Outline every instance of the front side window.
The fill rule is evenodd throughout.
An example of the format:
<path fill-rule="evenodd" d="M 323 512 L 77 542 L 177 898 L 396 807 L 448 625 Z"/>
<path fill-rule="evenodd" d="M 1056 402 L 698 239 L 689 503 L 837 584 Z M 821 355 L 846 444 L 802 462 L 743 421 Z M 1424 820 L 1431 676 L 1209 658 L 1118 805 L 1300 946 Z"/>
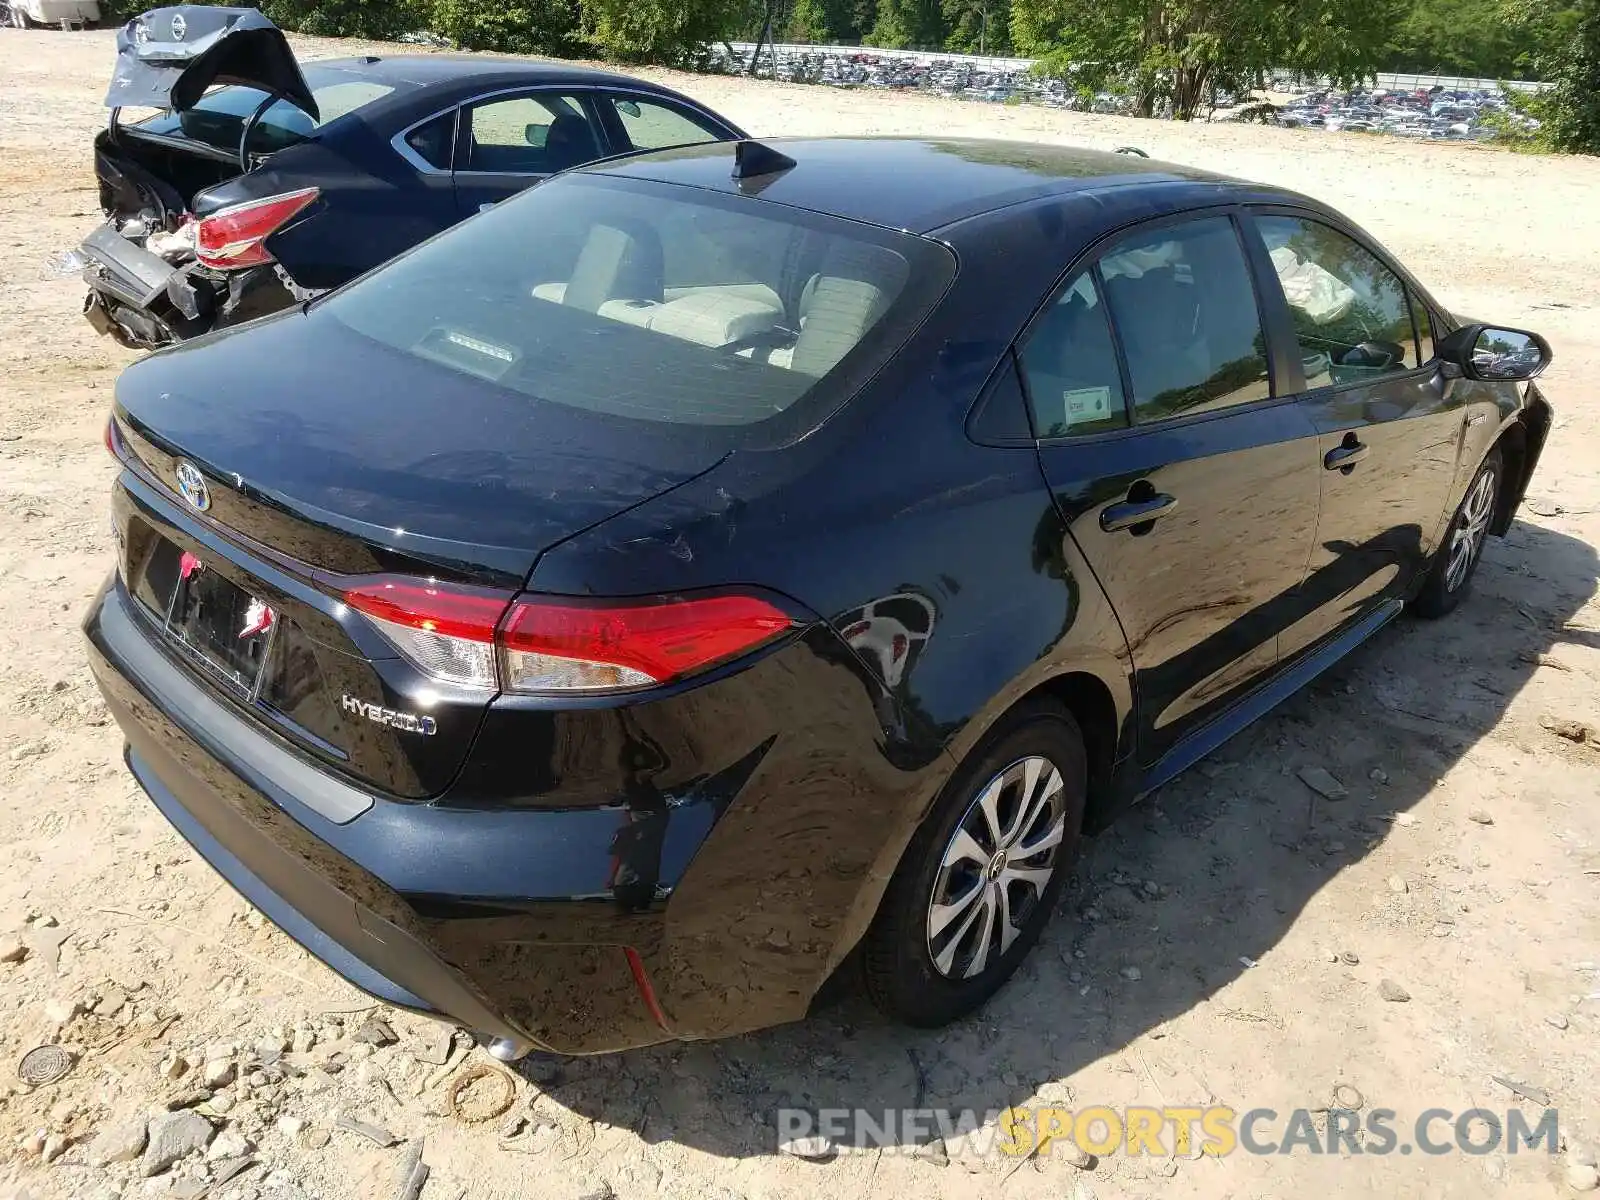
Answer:
<path fill-rule="evenodd" d="M 632 148 L 636 150 L 656 150 L 717 140 L 723 135 L 711 126 L 675 107 L 635 97 L 603 96 L 598 102 L 612 106 Z"/>
<path fill-rule="evenodd" d="M 1228 217 L 1214 217 L 1137 234 L 1121 242 L 1099 260 L 1098 269 L 1111 318 L 1122 344 L 1132 388 L 1135 421 L 1142 422 L 1219 409 L 1263 399 L 1270 395 L 1266 343 L 1248 268 L 1233 222 Z"/>
<path fill-rule="evenodd" d="M 463 161 L 457 164 L 457 170 L 490 173 L 523 174 L 551 174 L 595 160 L 603 155 L 602 142 L 579 97 L 549 91 L 487 101 L 473 106 L 464 112 L 465 138 Z"/>
<path fill-rule="evenodd" d="M 727 197 L 694 188 L 573 173 L 530 190 L 404 255 L 321 303 L 317 309 L 383 345 L 500 388 L 510 414 L 535 403 L 552 403 L 613 418 L 701 427 L 756 425 L 816 396 L 818 409 L 838 406 L 894 353 L 941 295 L 954 269 L 950 252 L 926 239 L 742 197 Z"/>
<path fill-rule="evenodd" d="M 1407 289 L 1399 278 L 1357 241 L 1325 224 L 1309 219 L 1276 215 L 1256 218 L 1290 310 L 1309 388 L 1361 383 L 1417 368 L 1418 356 Z"/>
<path fill-rule="evenodd" d="M 1128 420 L 1125 395 L 1103 299 L 1092 272 L 1083 272 L 1070 281 L 1041 315 L 1019 357 L 1038 436 L 1044 438 L 1079 435 L 1126 427 Z"/>

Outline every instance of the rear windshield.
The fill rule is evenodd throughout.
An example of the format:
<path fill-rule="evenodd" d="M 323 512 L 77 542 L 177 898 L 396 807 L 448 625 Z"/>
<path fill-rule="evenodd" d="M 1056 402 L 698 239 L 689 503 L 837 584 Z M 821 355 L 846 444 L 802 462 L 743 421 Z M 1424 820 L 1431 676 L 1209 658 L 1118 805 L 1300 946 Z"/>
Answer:
<path fill-rule="evenodd" d="M 926 239 L 743 197 L 631 179 L 577 173 L 548 181 L 433 240 L 323 302 L 327 311 L 350 328 L 397 350 L 486 381 L 517 395 L 641 422 L 703 426 L 751 426 L 816 402 L 819 415 L 843 402 L 901 345 L 944 291 L 955 266 L 950 251 Z"/>
<path fill-rule="evenodd" d="M 336 70 L 307 65 L 303 72 L 318 106 L 320 118 L 316 120 L 288 101 L 280 100 L 270 105 L 252 128 L 248 150 L 262 155 L 305 140 L 318 128 L 394 91 L 392 87 Z M 228 85 L 211 89 L 191 108 L 180 113 L 165 112 L 136 123 L 136 127 L 151 132 L 183 137 L 234 153 L 238 151 L 245 123 L 268 97 L 266 92 L 242 85 Z"/>

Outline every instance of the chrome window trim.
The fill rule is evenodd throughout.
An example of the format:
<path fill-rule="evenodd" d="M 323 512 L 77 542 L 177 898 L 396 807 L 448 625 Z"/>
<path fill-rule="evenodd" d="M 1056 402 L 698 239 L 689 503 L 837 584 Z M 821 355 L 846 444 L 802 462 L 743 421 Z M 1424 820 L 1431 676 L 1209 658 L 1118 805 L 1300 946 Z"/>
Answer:
<path fill-rule="evenodd" d="M 450 160 L 453 165 L 456 157 L 456 139 L 461 131 L 461 105 L 453 104 L 448 108 L 441 108 L 437 113 L 430 113 L 419 121 L 414 121 L 389 139 L 389 145 L 394 146 L 394 152 L 404 159 L 420 175 L 447 175 L 451 173 L 449 167 L 437 167 L 417 153 L 406 139 L 431 121 L 436 121 L 447 113 L 455 113 L 455 120 L 450 123 Z"/>
<path fill-rule="evenodd" d="M 669 96 L 613 84 L 586 84 L 548 83 L 504 88 L 472 96 L 440 109 L 408 125 L 390 140 L 391 147 L 419 173 L 432 176 L 461 175 L 470 177 L 516 175 L 532 179 L 547 177 L 548 173 L 471 171 L 438 168 L 424 160 L 406 141 L 411 132 L 450 112 L 455 113 L 452 143 L 452 165 L 455 147 L 459 143 L 461 114 L 467 108 L 502 97 L 548 91 L 617 95 L 683 107 L 703 117 L 709 124 L 725 133 L 728 141 L 744 137 L 741 131 L 710 110 L 685 97 Z"/>

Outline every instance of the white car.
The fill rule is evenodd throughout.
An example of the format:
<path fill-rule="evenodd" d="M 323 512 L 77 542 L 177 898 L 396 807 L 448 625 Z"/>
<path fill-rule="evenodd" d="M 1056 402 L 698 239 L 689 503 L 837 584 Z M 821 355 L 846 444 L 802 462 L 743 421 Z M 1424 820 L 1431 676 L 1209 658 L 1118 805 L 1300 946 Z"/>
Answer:
<path fill-rule="evenodd" d="M 36 25 L 58 25 L 63 29 L 82 26 L 99 21 L 101 14 L 97 0 L 9 0 L 10 23 L 18 28 L 23 29 Z"/>

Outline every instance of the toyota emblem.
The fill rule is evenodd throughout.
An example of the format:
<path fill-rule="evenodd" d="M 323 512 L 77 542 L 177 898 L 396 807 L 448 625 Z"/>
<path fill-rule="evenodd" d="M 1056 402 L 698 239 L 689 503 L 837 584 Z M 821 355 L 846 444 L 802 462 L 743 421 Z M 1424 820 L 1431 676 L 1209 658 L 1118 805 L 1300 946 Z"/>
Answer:
<path fill-rule="evenodd" d="M 180 12 L 171 18 L 170 27 L 172 36 L 175 41 L 183 41 L 186 35 L 187 24 L 185 19 Z"/>
<path fill-rule="evenodd" d="M 205 511 L 211 506 L 211 499 L 208 487 L 200 470 L 192 463 L 186 460 L 180 460 L 176 467 L 175 474 L 178 491 L 187 502 L 196 510 Z"/>

